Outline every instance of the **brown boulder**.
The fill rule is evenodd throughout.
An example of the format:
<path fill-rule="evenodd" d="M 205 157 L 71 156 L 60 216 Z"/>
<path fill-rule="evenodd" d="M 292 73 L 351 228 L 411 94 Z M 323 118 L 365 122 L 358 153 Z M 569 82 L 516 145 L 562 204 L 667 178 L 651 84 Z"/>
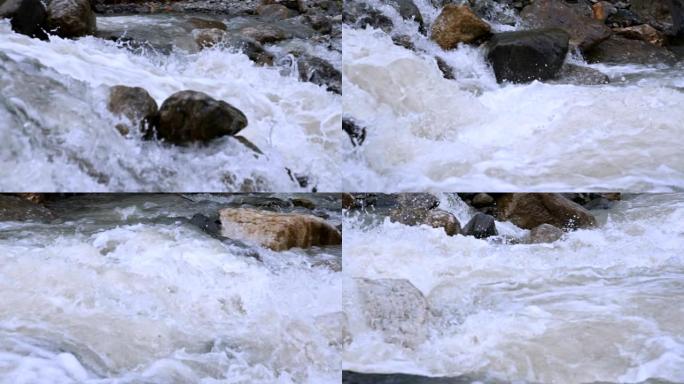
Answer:
<path fill-rule="evenodd" d="M 613 36 L 591 50 L 586 52 L 587 61 L 594 63 L 598 62 L 612 64 L 637 64 L 646 65 L 667 64 L 671 65 L 676 62 L 676 58 L 674 54 L 664 47 L 659 47 L 649 43 L 639 40 L 628 39 L 620 36 Z"/>
<path fill-rule="evenodd" d="M 446 50 L 456 48 L 459 43 L 472 43 L 480 41 L 491 34 L 491 29 L 489 25 L 481 19 L 466 5 L 459 5 L 449 4 L 443 8 L 440 14 L 433 23 L 431 37 L 441 48 Z"/>
<path fill-rule="evenodd" d="M 94 34 L 96 30 L 96 18 L 88 0 L 51 0 L 48 5 L 47 10 L 47 23 L 50 30 L 59 36 L 65 38 L 75 38 Z"/>
<path fill-rule="evenodd" d="M 164 101 L 159 111 L 159 121 L 157 129 L 158 137 L 174 144 L 183 144 L 191 142 L 205 142 L 223 136 L 236 134 L 248 125 L 247 119 L 243 113 L 226 102 L 214 99 L 201 92 L 186 90 L 174 94 Z"/>
<path fill-rule="evenodd" d="M 645 41 L 656 46 L 663 47 L 666 43 L 666 36 L 661 32 L 646 23 L 641 25 L 614 29 L 615 34 L 629 39 Z"/>
<path fill-rule="evenodd" d="M 117 128 L 121 134 L 125 136 L 133 128 L 138 127 L 141 132 L 147 133 L 154 124 L 158 111 L 158 106 L 156 102 L 145 89 L 139 87 L 115 86 L 110 89 L 110 92 L 107 106 L 109 111 L 116 116 L 124 117 L 129 120 L 129 124 L 118 124 Z"/>
<path fill-rule="evenodd" d="M 530 231 L 529 238 L 529 243 L 534 244 L 548 243 L 552 243 L 558 240 L 563 236 L 564 232 L 560 229 L 552 225 L 548 224 L 543 224 L 539 226 L 534 228 Z"/>
<path fill-rule="evenodd" d="M 440 209 L 435 209 L 430 211 L 429 211 L 423 222 L 425 224 L 434 228 L 442 228 L 448 236 L 455 236 L 461 232 L 461 228 L 460 223 L 454 214 Z"/>
<path fill-rule="evenodd" d="M 496 201 L 497 207 L 497 215 L 500 220 L 507 220 L 522 228 L 532 229 L 543 224 L 550 224 L 556 227 L 570 229 L 595 227 L 597 223 L 593 215 L 586 209 L 559 194 L 537 193 L 511 193 L 498 196 Z"/>
<path fill-rule="evenodd" d="M 296 247 L 303 248 L 308 248 L 312 246 L 340 245 L 342 241 L 340 232 L 333 226 L 322 219 L 312 215 L 289 213 L 283 213 L 243 208 L 226 208 L 219 211 L 223 236 L 249 242 L 253 242 L 276 251 L 281 251 Z"/>
<path fill-rule="evenodd" d="M 606 25 L 599 21 L 585 15 L 561 1 L 557 0 L 537 0 L 523 9 L 521 16 L 526 23 L 535 28 L 559 28 L 564 30 L 571 36 L 570 43 L 583 51 L 590 49 L 610 37 L 611 31 Z"/>

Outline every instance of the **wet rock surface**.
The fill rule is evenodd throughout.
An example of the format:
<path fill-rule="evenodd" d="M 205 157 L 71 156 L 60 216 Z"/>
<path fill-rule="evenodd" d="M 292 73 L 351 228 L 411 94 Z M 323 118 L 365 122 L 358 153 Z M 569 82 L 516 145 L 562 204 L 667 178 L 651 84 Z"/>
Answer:
<path fill-rule="evenodd" d="M 307 214 L 287 213 L 260 211 L 248 208 L 225 208 L 220 211 L 221 229 L 221 234 L 226 237 L 259 244 L 275 251 L 281 251 L 296 247 L 301 248 L 308 248 L 314 246 L 340 245 L 342 241 L 341 234 L 335 227 L 318 217 Z"/>
<path fill-rule="evenodd" d="M 588 210 L 559 194 L 532 193 L 518 194 L 504 194 L 496 198 L 497 215 L 500 220 L 510 221 L 521 228 L 532 229 L 543 224 L 550 224 L 556 227 L 564 229 L 591 228 L 596 226 L 596 219 Z"/>
<path fill-rule="evenodd" d="M 558 240 L 563 236 L 564 232 L 560 229 L 552 225 L 548 224 L 543 224 L 539 226 L 534 228 L 530 231 L 529 238 L 529 242 L 533 244 L 552 243 Z"/>
<path fill-rule="evenodd" d="M 590 17 L 590 10 L 586 4 L 583 6 L 581 2 L 574 6 L 570 6 L 563 1 L 555 0 L 538 0 L 533 2 L 522 10 L 521 16 L 528 25 L 534 28 L 557 28 L 565 30 L 570 36 L 570 41 L 573 46 L 577 46 L 580 50 L 585 51 L 595 46 L 610 37 L 611 31 L 606 25 Z"/>
<path fill-rule="evenodd" d="M 45 33 L 47 12 L 43 3 L 39 0 L 2 0 L 0 3 L 0 19 L 9 19 L 13 30 L 18 33 L 43 39 L 47 39 L 47 34 Z"/>
<path fill-rule="evenodd" d="M 483 40 L 491 34 L 491 28 L 486 22 L 482 20 L 466 5 L 456 5 L 450 4 L 444 7 L 432 26 L 431 37 L 441 48 L 446 50 L 456 48 L 459 43 L 474 43 Z"/>
<path fill-rule="evenodd" d="M 61 37 L 68 38 L 75 38 L 94 34 L 96 31 L 96 18 L 94 13 L 88 0 L 52 0 L 48 3 L 47 10 L 47 24 L 50 31 Z"/>
<path fill-rule="evenodd" d="M 16 196 L 6 195 L 0 195 L 0 221 L 35 221 L 44 222 L 55 218 L 55 215 L 48 209 L 41 204 L 35 203 Z"/>
<path fill-rule="evenodd" d="M 562 66 L 569 48 L 568 44 L 569 38 L 567 33 L 559 29 L 543 29 L 530 31 L 508 32 L 495 34 L 487 44 L 487 58 L 494 70 L 498 82 L 526 83 L 535 80 L 547 80 L 555 78 Z"/>
<path fill-rule="evenodd" d="M 666 64 L 673 65 L 677 60 L 674 54 L 667 49 L 643 41 L 631 39 L 619 36 L 612 36 L 611 38 L 603 42 L 595 48 L 587 52 L 586 57 L 589 62 L 593 63 L 622 64 L 636 64 L 649 65 Z"/>
<path fill-rule="evenodd" d="M 145 89 L 139 87 L 117 86 L 113 86 L 110 91 L 107 107 L 109 111 L 116 116 L 123 117 L 129 121 L 126 123 L 117 124 L 117 130 L 125 136 L 134 129 L 138 129 L 149 137 L 152 133 L 152 129 L 157 122 L 158 106 L 156 102 Z"/>
<path fill-rule="evenodd" d="M 185 144 L 195 142 L 206 142 L 227 135 L 234 135 L 247 126 L 247 119 L 243 113 L 224 101 L 216 100 L 201 92 L 187 90 L 175 93 L 165 100 L 159 111 L 159 122 L 156 131 L 158 138 L 174 144 Z"/>
<path fill-rule="evenodd" d="M 498 231 L 497 231 L 494 217 L 483 213 L 476 213 L 470 220 L 463 229 L 463 234 L 466 236 L 472 236 L 479 239 L 482 239 L 498 235 Z"/>

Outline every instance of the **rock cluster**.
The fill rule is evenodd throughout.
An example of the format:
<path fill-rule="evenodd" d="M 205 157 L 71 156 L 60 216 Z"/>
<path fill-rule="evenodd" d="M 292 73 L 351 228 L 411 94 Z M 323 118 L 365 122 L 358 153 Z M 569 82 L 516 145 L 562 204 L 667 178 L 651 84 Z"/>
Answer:
<path fill-rule="evenodd" d="M 9 18 L 15 32 L 42 39 L 47 39 L 47 32 L 65 38 L 76 38 L 94 34 L 96 30 L 96 19 L 89 0 L 51 0 L 47 2 L 47 8 L 40 0 L 5 0 L 0 3 L 0 18 Z"/>

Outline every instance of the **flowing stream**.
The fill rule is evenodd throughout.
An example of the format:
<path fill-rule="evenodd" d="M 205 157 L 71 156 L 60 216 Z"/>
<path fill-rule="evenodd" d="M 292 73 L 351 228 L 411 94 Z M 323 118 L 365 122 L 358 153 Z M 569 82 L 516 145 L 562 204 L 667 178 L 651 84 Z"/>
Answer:
<path fill-rule="evenodd" d="M 592 211 L 599 221 L 599 228 L 569 232 L 560 240 L 550 244 L 504 244 L 496 238 L 481 240 L 460 235 L 449 237 L 440 229 L 407 226 L 368 215 L 350 215 L 345 220 L 343 267 L 345 273 L 343 306 L 349 319 L 349 342 L 343 355 L 343 369 L 368 373 L 402 373 L 456 379 L 437 383 L 485 382 L 574 383 L 633 383 L 656 379 L 671 382 L 684 382 L 684 242 L 684 194 L 626 196 L 610 209 Z M 358 293 L 360 279 L 406 279 L 425 296 L 429 314 L 424 324 L 415 324 L 426 336 L 410 347 L 390 340 L 367 324 L 366 314 L 374 309 L 365 307 Z M 458 198 L 443 196 L 441 206 L 457 215 L 462 224 L 475 213 Z M 522 237 L 527 232 L 508 222 L 496 222 L 501 237 Z M 408 313 L 412 309 L 400 307 L 395 314 Z M 382 383 L 411 383 L 396 380 Z"/>
<path fill-rule="evenodd" d="M 56 218 L 46 221 L 0 222 L 0 384 L 58 383 L 340 383 L 341 351 L 339 336 L 341 309 L 340 246 L 274 252 L 264 248 L 217 240 L 187 222 L 196 213 L 212 215 L 221 207 L 247 205 L 261 206 L 272 200 L 271 196 L 159 195 L 88 195 L 71 197 L 48 203 Z M 305 195 L 317 205 L 314 213 L 325 216 L 334 225 L 341 224 L 339 201 L 325 195 Z M 290 196 L 276 196 L 285 200 Z"/>
<path fill-rule="evenodd" d="M 259 67 L 243 54 L 220 46 L 198 52 L 186 19 L 191 16 L 158 15 L 98 17 L 98 34 L 106 37 L 120 32 L 144 45 L 128 50 L 126 41 L 117 42 L 95 37 L 68 40 L 53 36 L 49 43 L 12 32 L 7 20 L 0 21 L 0 135 L 0 190 L 9 191 L 194 191 L 309 191 L 314 187 L 320 191 L 340 191 L 339 165 L 342 141 L 340 96 L 313 84 L 299 81 L 294 71 L 281 67 Z M 258 155 L 233 139 L 223 138 L 203 146 L 175 147 L 142 140 L 140 136 L 122 137 L 114 127 L 118 121 L 106 108 L 109 87 L 115 85 L 139 86 L 146 89 L 159 105 L 174 92 L 188 89 L 204 92 L 215 98 L 226 101 L 245 113 L 250 123 L 240 134 L 255 144 L 264 154 Z M 298 44 L 339 66 L 339 53 L 295 39 L 290 44 Z M 306 188 L 287 173 L 308 178 Z"/>
<path fill-rule="evenodd" d="M 375 28 L 355 29 L 348 25 L 343 30 L 343 109 L 345 114 L 367 129 L 367 138 L 362 146 L 354 147 L 347 141 L 343 169 L 344 189 L 356 191 L 475 191 L 484 189 L 492 191 L 548 191 L 589 190 L 670 191 L 680 189 L 684 178 L 684 152 L 676 139 L 684 133 L 684 67 L 681 62 L 673 67 L 664 64 L 655 66 L 587 64 L 580 57 L 569 55 L 568 62 L 599 69 L 610 77 L 611 84 L 584 86 L 534 82 L 526 85 L 499 85 L 485 59 L 483 47 L 462 46 L 455 50 L 444 51 L 418 31 L 418 23 L 402 19 L 394 8 L 379 0 L 358 0 L 372 5 L 392 20 L 394 27 L 390 34 Z M 500 7 L 487 18 L 495 31 L 522 29 L 517 21 L 514 27 L 502 22 L 516 18 L 512 11 Z M 424 18 L 427 31 L 440 11 L 429 0 L 414 0 Z M 456 80 L 445 80 L 434 57 L 439 56 L 454 69 Z M 416 49 L 410 50 L 393 43 L 392 37 L 407 36 Z"/>

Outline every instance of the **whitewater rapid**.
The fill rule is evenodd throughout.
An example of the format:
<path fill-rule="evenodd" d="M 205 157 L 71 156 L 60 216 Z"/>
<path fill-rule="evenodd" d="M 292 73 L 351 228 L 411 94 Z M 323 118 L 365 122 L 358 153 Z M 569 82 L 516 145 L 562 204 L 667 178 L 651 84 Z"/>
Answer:
<path fill-rule="evenodd" d="M 148 49 L 128 50 L 120 43 L 92 37 L 69 41 L 52 35 L 50 43 L 11 32 L 8 21 L 0 21 L 0 133 L 4 139 L 0 145 L 0 190 L 61 191 L 203 191 L 309 191 L 315 187 L 319 191 L 340 191 L 339 163 L 341 159 L 341 97 L 313 84 L 299 81 L 294 70 L 290 75 L 280 75 L 281 68 L 259 67 L 242 54 L 220 47 L 198 51 L 188 32 L 176 27 L 179 22 L 171 16 L 97 17 L 101 30 L 119 31 L 147 29 L 145 36 L 173 43 L 176 48 L 167 55 Z M 250 124 L 240 133 L 264 152 L 259 156 L 233 140 L 224 137 L 206 146 L 170 147 L 136 137 L 124 138 L 114 128 L 118 120 L 106 110 L 108 88 L 115 85 L 139 86 L 146 89 L 159 105 L 171 94 L 186 89 L 201 91 L 232 104 L 246 114 Z M 294 174 L 308 177 L 308 186 L 302 187 L 288 175 L 287 168 Z M 330 57 L 335 57 L 334 52 L 318 47 Z"/>
<path fill-rule="evenodd" d="M 0 222 L 0 383 L 26 384 L 41 383 L 339 383 L 341 358 L 340 327 L 341 309 L 340 246 L 281 252 L 218 241 L 186 222 L 195 213 L 212 214 L 238 197 L 205 196 L 102 195 L 71 198 L 50 204 L 58 219 L 51 222 Z M 331 211 L 329 197 L 309 197 L 337 223 L 340 219 L 339 209 Z M 262 262 L 252 257 L 257 252 Z M 267 195 L 251 201 L 266 200 Z"/>
<path fill-rule="evenodd" d="M 568 233 L 560 240 L 551 244 L 503 244 L 495 239 L 483 240 L 462 236 L 448 237 L 443 230 L 425 226 L 412 227 L 366 216 L 349 215 L 344 222 L 343 264 L 344 276 L 343 306 L 349 319 L 350 342 L 344 350 L 343 368 L 351 371 L 385 373 L 410 373 L 428 376 L 467 377 L 484 382 L 525 382 L 554 383 L 619 382 L 633 383 L 657 378 L 674 382 L 684 382 L 684 259 L 684 195 L 680 194 L 627 196 L 609 210 L 592 210 L 599 222 L 599 228 Z M 380 332 L 369 328 L 364 316 L 368 310 L 359 298 L 358 278 L 375 279 L 406 279 L 425 296 L 429 309 L 425 327 L 427 338 L 412 348 L 388 342 Z M 475 213 L 457 198 L 442 196 L 442 208 L 452 211 L 463 224 Z M 521 238 L 528 232 L 508 222 L 496 222 L 500 235 Z"/>
<path fill-rule="evenodd" d="M 679 190 L 684 180 L 684 154 L 677 140 L 684 132 L 684 68 L 681 63 L 674 67 L 657 66 L 585 64 L 580 57 L 570 56 L 568 62 L 598 69 L 610 76 L 612 84 L 588 86 L 548 84 L 537 82 L 525 85 L 498 85 L 484 57 L 484 50 L 477 47 L 462 46 L 453 51 L 444 51 L 419 32 L 416 22 L 403 20 L 392 7 L 376 0 L 367 0 L 394 22 L 391 34 L 374 28 L 356 29 L 346 25 L 343 30 L 343 112 L 367 130 L 367 139 L 361 147 L 354 147 L 347 141 L 342 169 L 344 189 L 352 191 L 480 191 L 550 191 L 589 190 L 668 191 Z M 510 10 L 500 9 L 487 20 L 496 31 L 519 29 L 519 25 L 502 24 L 499 20 L 513 17 Z M 426 0 L 414 0 L 422 14 L 428 31 L 439 11 Z M 454 69 L 456 80 L 445 80 L 434 57 L 439 56 Z M 417 50 L 411 50 L 393 44 L 391 37 L 409 36 Z"/>

